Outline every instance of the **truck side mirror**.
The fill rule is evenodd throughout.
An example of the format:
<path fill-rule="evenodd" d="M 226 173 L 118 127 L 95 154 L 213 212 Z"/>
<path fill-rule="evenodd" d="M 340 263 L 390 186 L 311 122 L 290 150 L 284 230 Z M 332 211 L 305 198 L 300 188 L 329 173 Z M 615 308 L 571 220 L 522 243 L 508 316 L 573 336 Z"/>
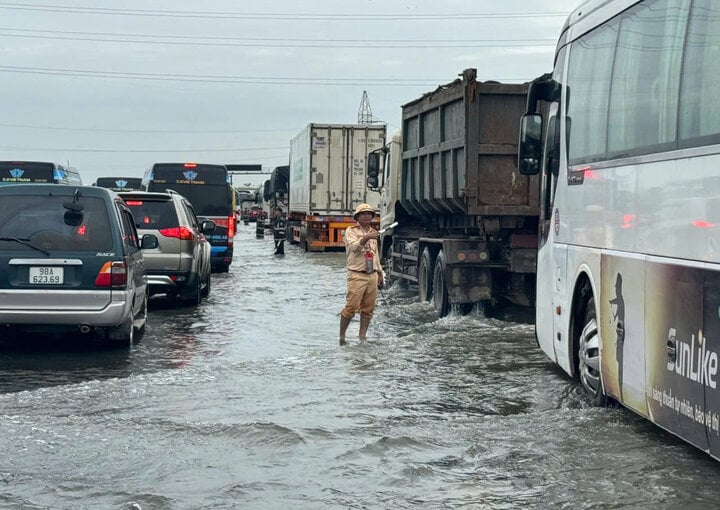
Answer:
<path fill-rule="evenodd" d="M 380 152 L 373 152 L 368 155 L 367 164 L 367 187 L 373 190 L 377 190 L 379 187 L 380 157 Z"/>
<path fill-rule="evenodd" d="M 518 169 L 521 175 L 535 175 L 539 173 L 542 153 L 542 116 L 539 114 L 524 114 L 521 119 L 520 132 L 520 136 L 518 152 Z"/>

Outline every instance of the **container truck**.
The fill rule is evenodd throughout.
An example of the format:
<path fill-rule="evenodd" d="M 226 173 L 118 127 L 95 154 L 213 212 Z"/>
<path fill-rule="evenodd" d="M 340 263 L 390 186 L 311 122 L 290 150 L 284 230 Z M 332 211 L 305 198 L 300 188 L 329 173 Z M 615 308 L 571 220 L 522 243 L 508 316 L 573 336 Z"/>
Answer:
<path fill-rule="evenodd" d="M 290 142 L 290 155 L 288 221 L 288 235 L 292 243 L 299 244 L 306 251 L 324 251 L 328 249 L 344 249 L 344 230 L 354 223 L 352 215 L 356 206 L 364 202 L 379 208 L 380 192 L 366 187 L 366 158 L 369 153 L 384 146 L 386 137 L 386 125 L 370 124 L 321 124 L 311 123 Z"/>
<path fill-rule="evenodd" d="M 368 188 L 382 190 L 380 227 L 399 224 L 381 234 L 381 249 L 386 273 L 391 281 L 416 284 L 421 301 L 431 301 L 441 316 L 447 315 L 454 304 L 463 313 L 478 303 L 489 305 L 508 303 L 534 307 L 535 272 L 539 206 L 539 190 L 537 177 L 520 175 L 517 168 L 518 125 L 525 108 L 528 85 L 476 81 L 476 69 L 466 69 L 460 78 L 402 106 L 402 129 L 383 147 L 368 156 Z"/>

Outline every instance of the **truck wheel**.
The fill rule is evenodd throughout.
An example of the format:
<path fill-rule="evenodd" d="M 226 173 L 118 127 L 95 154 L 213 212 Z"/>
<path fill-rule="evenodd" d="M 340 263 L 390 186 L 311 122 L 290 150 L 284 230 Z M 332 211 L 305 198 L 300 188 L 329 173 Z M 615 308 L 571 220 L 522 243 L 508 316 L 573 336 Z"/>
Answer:
<path fill-rule="evenodd" d="M 603 406 L 607 403 L 600 375 L 600 339 L 596 317 L 594 299 L 592 296 L 588 301 L 585 312 L 583 327 L 578 340 L 578 373 L 581 384 L 586 394 L 594 406 Z"/>
<path fill-rule="evenodd" d="M 437 256 L 434 267 L 433 276 L 433 287 L 432 300 L 435 310 L 439 313 L 440 317 L 444 317 L 448 315 L 450 308 L 447 288 L 445 280 L 445 274 L 446 266 L 444 258 L 444 254 L 442 250 L 440 250 Z"/>
<path fill-rule="evenodd" d="M 306 234 L 306 231 L 303 229 L 301 229 L 300 236 L 300 246 L 303 250 L 306 254 L 309 250 Z"/>
<path fill-rule="evenodd" d="M 419 260 L 417 277 L 418 285 L 418 293 L 421 302 L 429 301 L 433 295 L 434 263 L 435 263 L 434 259 L 429 248 L 426 247 L 423 251 Z"/>

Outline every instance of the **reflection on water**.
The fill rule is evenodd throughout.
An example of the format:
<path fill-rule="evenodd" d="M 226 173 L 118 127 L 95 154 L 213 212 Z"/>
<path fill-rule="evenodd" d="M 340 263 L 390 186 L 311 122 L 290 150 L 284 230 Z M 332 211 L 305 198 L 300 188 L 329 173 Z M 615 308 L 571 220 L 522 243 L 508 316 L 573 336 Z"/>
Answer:
<path fill-rule="evenodd" d="M 428 303 L 418 303 L 413 290 L 386 289 L 380 298 L 367 343 L 357 341 L 358 321 L 351 323 L 347 348 L 337 347 L 338 315 L 345 301 L 344 254 L 306 254 L 288 245 L 284 257 L 273 256 L 272 240 L 254 239 L 254 226 L 240 227 L 231 273 L 213 275 L 211 297 L 199 307 L 176 308 L 163 301 L 153 302 L 145 338 L 131 349 L 102 350 L 60 343 L 4 348 L 0 353 L 0 507 L 156 509 L 239 508 L 635 508 L 713 507 L 720 496 L 719 464 L 622 409 L 589 408 L 578 386 L 549 362 L 536 346 L 532 324 L 486 318 L 481 310 L 439 319 Z"/>

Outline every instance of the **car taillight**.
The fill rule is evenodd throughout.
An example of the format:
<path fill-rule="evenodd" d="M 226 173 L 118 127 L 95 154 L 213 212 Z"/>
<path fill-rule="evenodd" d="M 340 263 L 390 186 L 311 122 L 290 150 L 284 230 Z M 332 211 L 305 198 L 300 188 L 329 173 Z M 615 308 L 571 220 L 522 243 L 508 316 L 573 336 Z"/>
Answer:
<path fill-rule="evenodd" d="M 160 234 L 167 237 L 177 238 L 181 240 L 193 240 L 194 236 L 193 232 L 189 228 L 185 226 L 176 227 L 163 229 L 159 230 Z"/>
<path fill-rule="evenodd" d="M 228 238 L 230 238 L 234 237 L 235 233 L 235 221 L 233 221 L 233 217 L 229 217 L 228 220 L 228 227 L 227 225 L 228 231 Z"/>
<path fill-rule="evenodd" d="M 106 262 L 101 269 L 96 278 L 95 285 L 99 287 L 124 287 L 127 282 L 127 270 L 125 262 L 121 261 L 114 261 L 112 262 Z"/>

